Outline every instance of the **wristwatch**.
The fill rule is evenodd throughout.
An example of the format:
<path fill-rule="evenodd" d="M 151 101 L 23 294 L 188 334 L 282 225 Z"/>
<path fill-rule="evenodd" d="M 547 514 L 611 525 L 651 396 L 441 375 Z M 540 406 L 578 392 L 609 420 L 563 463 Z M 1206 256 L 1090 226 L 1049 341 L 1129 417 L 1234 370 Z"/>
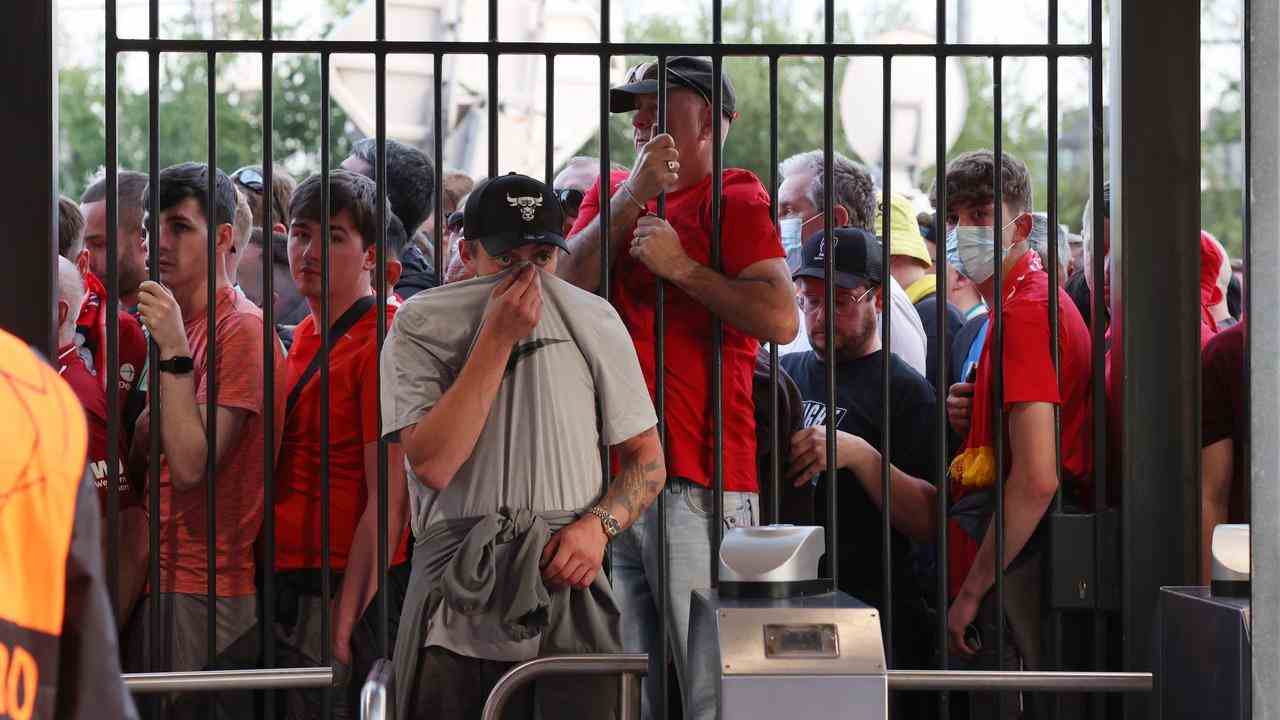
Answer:
<path fill-rule="evenodd" d="M 157 366 L 160 371 L 180 375 L 189 373 L 193 371 L 193 359 L 189 356 L 176 356 L 165 360 L 160 360 Z"/>
<path fill-rule="evenodd" d="M 611 513 L 600 506 L 597 505 L 590 508 L 588 512 L 597 517 L 600 521 L 608 538 L 612 539 L 622 531 L 619 521 Z"/>

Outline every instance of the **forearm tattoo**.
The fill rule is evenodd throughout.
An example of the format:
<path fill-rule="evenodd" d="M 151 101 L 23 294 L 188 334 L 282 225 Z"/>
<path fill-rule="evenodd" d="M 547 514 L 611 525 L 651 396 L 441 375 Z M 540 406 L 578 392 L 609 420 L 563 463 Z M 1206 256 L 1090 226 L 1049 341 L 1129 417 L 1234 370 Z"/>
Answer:
<path fill-rule="evenodd" d="M 628 458 L 621 472 L 611 483 L 601 505 L 618 519 L 622 527 L 627 527 L 634 523 L 660 493 L 664 483 L 664 478 L 661 472 L 662 463 L 656 459 L 643 463 L 640 457 Z"/>

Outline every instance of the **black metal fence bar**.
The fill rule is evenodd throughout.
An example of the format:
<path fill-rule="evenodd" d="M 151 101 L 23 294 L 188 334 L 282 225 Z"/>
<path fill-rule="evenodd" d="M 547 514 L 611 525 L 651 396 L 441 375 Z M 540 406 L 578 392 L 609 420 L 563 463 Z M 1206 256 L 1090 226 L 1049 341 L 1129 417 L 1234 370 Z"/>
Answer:
<path fill-rule="evenodd" d="M 375 173 L 377 212 L 377 238 L 375 278 L 377 347 L 380 351 L 386 338 L 388 297 L 387 264 L 389 260 L 387 243 L 388 205 L 386 131 L 386 54 L 380 52 L 375 57 L 375 118 L 377 153 Z M 391 549 L 389 545 L 389 487 L 388 446 L 386 438 L 379 432 L 377 443 L 377 563 L 378 573 L 377 588 L 376 647 L 380 658 L 388 656 L 394 642 L 389 638 L 390 606 L 386 583 Z M 385 0 L 377 0 L 376 36 L 378 40 L 385 40 Z M 406 227 L 406 247 L 413 242 L 412 234 L 417 229 Z M 373 363 L 379 389 L 381 386 L 381 364 Z M 378 417 L 382 418 L 382 399 L 380 391 L 377 396 Z M 358 617 L 365 609 L 357 607 L 355 611 Z M 398 549 L 400 535 L 396 539 Z"/>
<path fill-rule="evenodd" d="M 669 542 L 667 522 L 666 492 L 657 499 L 658 543 L 658 564 L 661 592 L 655 593 L 659 608 L 659 629 L 654 650 L 657 654 L 659 670 L 653 681 L 657 683 L 658 717 L 665 720 L 669 717 L 669 678 L 667 670 L 670 659 L 669 652 L 670 605 L 666 591 L 669 575 Z M 665 280 L 657 276 L 655 286 L 655 408 L 658 420 L 658 433 L 662 446 L 666 448 L 666 374 L 665 365 L 666 353 Z M 666 57 L 657 57 L 658 102 L 657 133 L 667 133 L 669 89 Z M 666 219 L 666 194 L 664 190 L 657 198 L 657 213 L 660 218 Z M 601 188 L 609 182 L 602 175 Z"/>
<path fill-rule="evenodd" d="M 712 588 L 719 587 L 719 551 L 724 531 L 724 415 L 723 352 L 724 326 L 720 317 L 714 316 L 712 322 L 712 371 L 711 394 L 713 421 L 715 425 L 713 463 L 713 531 L 710 558 Z M 712 226 L 710 256 L 711 268 L 719 272 L 723 271 L 722 249 L 723 167 L 722 127 L 724 120 L 722 111 L 723 95 L 723 56 L 712 55 L 713 76 L 711 110 L 712 124 L 712 183 L 711 208 Z M 712 0 L 712 30 L 714 43 L 721 42 L 723 29 L 722 0 Z M 664 589 L 667 578 L 663 577 Z"/>
<path fill-rule="evenodd" d="M 991 328 L 994 333 L 991 356 L 994 381 L 993 426 L 996 472 L 994 525 L 995 531 L 995 561 L 994 565 L 997 668 L 1004 671 L 1006 633 L 1004 591 L 1005 557 L 1005 490 L 1006 486 L 1005 459 L 1005 443 L 1006 417 L 1004 411 L 1004 328 L 1002 313 L 1003 295 L 1003 229 L 1005 220 L 1003 216 L 1003 176 L 1002 57 L 994 57 L 993 62 L 993 117 L 994 121 L 993 198 L 994 304 L 992 310 Z M 1002 714 L 1007 699 L 1002 693 L 997 700 Z"/>
<path fill-rule="evenodd" d="M 948 497 L 949 427 L 945 400 L 948 389 L 948 351 L 946 333 L 940 333 L 935 379 L 936 421 L 935 475 L 933 479 L 937 494 L 937 510 L 936 553 L 937 573 L 935 589 L 935 601 L 938 607 L 936 628 L 939 666 L 944 672 L 949 666 L 948 639 L 948 615 L 943 610 L 949 600 L 947 522 Z M 948 58 L 940 54 L 935 57 L 935 169 L 936 204 L 933 222 L 933 233 L 937 243 L 937 297 L 947 298 L 947 232 L 948 202 L 945 178 L 947 144 L 946 139 L 947 77 Z M 946 48 L 946 20 L 947 0 L 936 0 L 935 50 Z M 943 720 L 949 718 L 950 696 L 944 691 L 939 696 L 939 717 Z M 945 328 L 946 306 L 939 301 L 937 309 L 938 328 Z"/>
<path fill-rule="evenodd" d="M 386 52 L 396 54 L 428 54 L 437 52 L 480 55 L 541 55 L 552 45 L 558 55 L 659 55 L 677 48 L 683 53 L 713 57 L 788 56 L 833 57 L 839 56 L 1002 57 L 1095 57 L 1099 51 L 1092 43 L 1049 46 L 1041 44 L 953 44 L 941 48 L 928 44 L 822 42 L 818 43 L 698 43 L 614 42 L 602 38 L 601 42 L 546 43 L 530 41 L 424 41 L 390 40 L 376 44 Z M 354 40 L 274 39 L 270 40 L 184 39 L 169 38 L 153 40 L 119 38 L 113 43 L 117 52 L 232 52 L 260 53 L 269 50 L 278 53 L 369 53 L 372 41 Z"/>
<path fill-rule="evenodd" d="M 781 453 L 782 443 L 782 431 L 779 414 L 779 352 L 778 343 L 772 341 L 769 345 L 770 459 L 769 475 L 771 506 L 768 514 L 774 523 L 781 523 L 782 467 Z M 778 143 L 779 113 L 778 58 L 772 56 L 768 59 L 770 116 L 769 120 L 770 146 L 770 180 L 768 188 L 770 196 L 770 218 L 776 230 L 779 225 L 778 189 L 780 180 Z M 806 332 L 802 326 L 798 332 Z"/>
<path fill-rule="evenodd" d="M 446 264 L 451 259 L 444 254 L 444 229 L 447 218 L 444 217 L 444 190 L 443 147 L 445 130 L 443 106 L 443 54 L 438 52 L 433 55 L 433 101 L 432 110 L 434 177 L 435 194 L 433 208 L 434 266 L 439 283 L 444 284 L 447 269 Z"/>
<path fill-rule="evenodd" d="M 891 380 L 892 355 L 891 351 L 892 305 L 888 291 L 892 283 L 890 252 L 891 243 L 892 177 L 891 127 L 892 107 L 892 56 L 882 59 L 882 201 L 880 205 L 882 228 L 882 301 L 881 404 L 881 485 L 882 497 L 881 520 L 883 598 L 881 613 L 887 667 L 895 667 L 893 637 L 892 531 L 891 522 L 892 495 L 891 472 L 892 445 Z M 828 362 L 833 365 L 837 362 L 834 335 L 830 335 L 828 343 Z M 834 404 L 828 412 L 831 424 L 835 425 L 837 416 Z M 834 315 L 834 306 L 829 306 L 828 315 Z"/>
<path fill-rule="evenodd" d="M 206 56 L 206 74 L 207 144 L 208 160 L 206 176 L 207 183 L 206 218 L 207 263 L 206 350 L 206 441 L 205 484 L 207 511 L 206 560 L 208 570 L 206 627 L 207 639 L 207 662 L 211 665 L 215 662 L 217 639 L 216 608 L 217 544 L 215 539 L 217 494 L 217 358 L 216 354 L 217 300 L 217 264 L 218 246 L 217 239 L 219 224 L 217 195 L 218 175 L 216 159 L 216 53 L 210 51 Z M 235 205 L 230 220 L 234 224 Z"/>
<path fill-rule="evenodd" d="M 321 211 L 321 317 L 318 330 L 321 339 L 320 388 L 320 447 L 325 449 L 320 455 L 321 519 L 321 644 L 320 651 L 322 665 L 329 665 L 332 657 L 332 571 L 330 554 L 331 504 L 331 470 L 328 449 L 330 445 L 331 382 L 329 361 L 331 349 L 329 329 L 332 319 L 330 289 L 331 258 L 330 193 L 330 143 L 331 139 L 330 86 L 331 54 L 321 52 Z M 322 717 L 327 720 L 332 716 L 332 688 L 325 687 Z"/>
<path fill-rule="evenodd" d="M 826 423 L 826 509 L 825 525 L 827 569 L 833 586 L 839 588 L 839 562 L 836 452 L 837 438 L 837 400 L 836 385 L 834 291 L 834 245 L 829 241 L 835 228 L 834 207 L 835 203 L 834 178 L 835 147 L 834 140 L 834 104 L 828 101 L 823 103 L 823 225 L 828 251 L 824 253 L 824 278 L 825 282 L 824 315 L 827 359 L 825 363 L 827 416 Z M 823 93 L 826 100 L 834 97 L 834 57 L 823 57 Z M 834 43 L 834 0 L 825 0 L 824 36 L 828 43 Z"/>
<path fill-rule="evenodd" d="M 284 218 L 273 219 L 274 202 L 268 200 L 274 197 L 273 120 L 274 67 L 272 53 L 267 52 L 262 55 L 262 108 L 263 186 L 261 235 L 262 243 L 262 274 L 263 362 L 263 414 L 264 458 L 276 458 L 275 420 L 277 409 L 274 402 L 277 336 L 275 330 L 274 301 L 274 224 Z M 264 497 L 263 530 L 263 551 L 259 559 L 265 566 L 259 574 L 261 595 L 258 632 L 262 650 L 262 663 L 267 668 L 273 668 L 276 662 L 275 651 L 276 586 L 275 569 L 276 527 L 274 510 L 276 494 L 274 462 L 263 462 Z M 263 38 L 273 38 L 272 3 L 263 3 Z M 275 717 L 276 693 L 265 693 L 263 710 L 266 717 Z"/>
<path fill-rule="evenodd" d="M 154 343 L 148 343 L 148 350 L 149 454 L 148 475 L 151 548 L 149 574 L 152 593 L 148 607 L 149 611 L 148 624 L 150 631 L 147 644 L 148 657 L 145 666 L 152 671 L 162 670 L 161 613 L 158 595 L 162 588 L 159 556 L 160 540 L 160 462 L 161 452 L 160 415 L 162 408 L 159 386 L 158 349 Z M 159 282 L 159 215 L 159 95 L 160 91 L 159 68 L 160 53 L 152 50 L 148 57 L 149 93 L 148 102 L 149 124 L 148 158 L 149 170 L 148 197 L 148 268 L 150 281 Z M 151 36 L 157 37 L 158 19 L 157 0 L 151 0 Z M 158 697 L 152 710 L 159 712 Z M 108 65 L 109 73 L 114 65 Z"/>
<path fill-rule="evenodd" d="M 120 366 L 119 349 L 119 323 L 115 321 L 119 312 L 119 272 L 118 251 L 120 240 L 118 230 L 119 203 L 118 199 L 117 94 L 117 72 L 108 71 L 105 78 L 104 101 L 106 152 L 105 174 L 106 188 L 106 279 L 107 295 L 105 299 L 107 316 L 114 321 L 107 323 L 106 351 L 107 355 L 107 472 L 106 477 L 108 485 L 106 519 L 108 541 L 106 563 L 108 593 L 113 607 L 119 609 L 121 601 L 119 582 L 120 529 L 119 510 L 120 453 L 119 448 L 121 433 L 133 430 L 122 426 L 121 401 L 119 389 Z M 117 34 L 115 0 L 106 0 L 106 37 L 113 37 Z M 114 68 L 118 59 L 108 51 L 104 65 Z M 135 368 L 135 372 L 142 372 L 142 368 Z"/>
<path fill-rule="evenodd" d="M 554 111 L 555 99 L 555 53 L 546 53 L 544 62 L 545 102 L 544 144 L 544 182 L 548 187 L 552 187 L 555 179 L 554 127 L 555 117 Z M 435 83 L 439 84 L 438 77 Z"/>

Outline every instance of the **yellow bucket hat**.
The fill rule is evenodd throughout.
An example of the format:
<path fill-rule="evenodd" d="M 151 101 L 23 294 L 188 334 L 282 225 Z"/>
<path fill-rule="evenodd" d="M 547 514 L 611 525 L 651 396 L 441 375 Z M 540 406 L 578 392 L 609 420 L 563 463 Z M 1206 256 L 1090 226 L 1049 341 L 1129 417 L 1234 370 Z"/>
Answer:
<path fill-rule="evenodd" d="M 927 268 L 932 267 L 932 262 L 919 227 L 915 210 L 910 200 L 904 196 L 896 193 L 891 196 L 890 209 L 890 224 L 891 234 L 889 239 L 891 255 L 910 257 L 919 261 Z M 883 197 L 881 192 L 876 192 L 877 207 L 874 220 L 874 231 L 878 238 L 884 240 L 883 223 Z"/>

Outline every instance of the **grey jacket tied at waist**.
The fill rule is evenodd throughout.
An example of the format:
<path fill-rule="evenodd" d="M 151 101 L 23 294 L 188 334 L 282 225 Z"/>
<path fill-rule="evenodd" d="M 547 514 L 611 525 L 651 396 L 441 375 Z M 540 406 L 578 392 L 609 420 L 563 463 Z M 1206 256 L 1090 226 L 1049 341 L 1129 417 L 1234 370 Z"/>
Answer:
<path fill-rule="evenodd" d="M 415 544 L 412 571 L 395 644 L 396 712 L 400 719 L 409 717 L 409 701 L 428 624 L 442 601 L 457 613 L 488 618 L 508 631 L 515 641 L 541 636 L 539 654 L 621 652 L 620 613 L 605 575 L 600 572 L 588 589 L 546 587 L 541 576 L 540 555 L 553 533 L 574 521 L 578 513 L 563 511 L 536 513 L 530 509 L 505 509 L 485 516 L 435 522 Z M 519 543 L 506 568 L 499 568 L 495 562 L 496 546 L 512 542 Z"/>

